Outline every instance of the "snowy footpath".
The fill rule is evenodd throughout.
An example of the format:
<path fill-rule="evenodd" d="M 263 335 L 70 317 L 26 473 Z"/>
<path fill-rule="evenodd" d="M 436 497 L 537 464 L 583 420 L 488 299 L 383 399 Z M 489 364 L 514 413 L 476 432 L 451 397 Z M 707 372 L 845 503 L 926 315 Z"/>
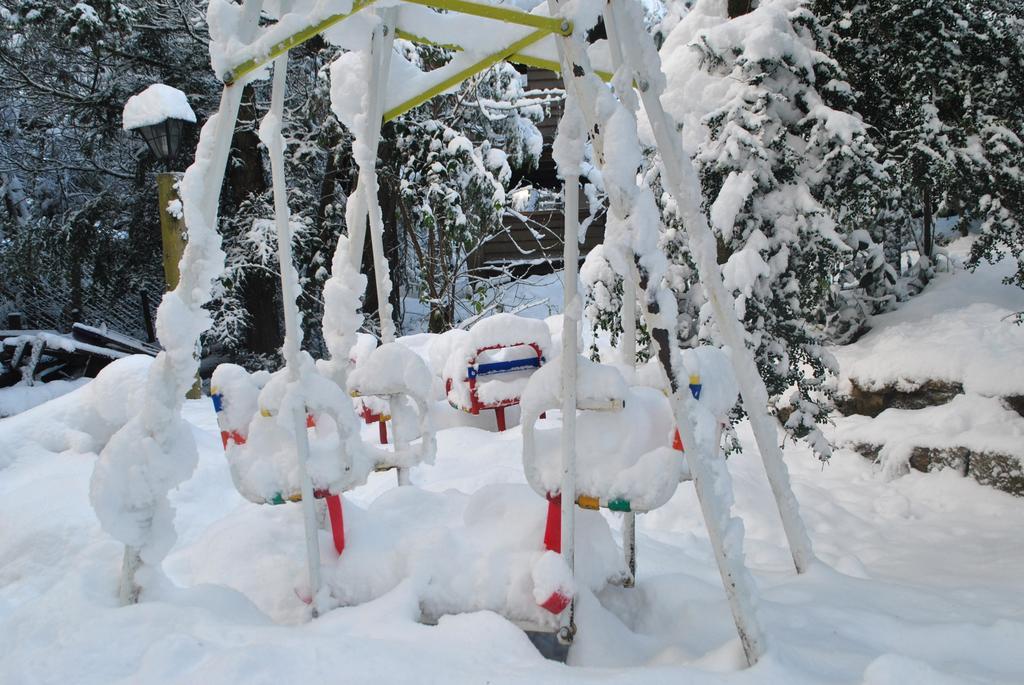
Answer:
<path fill-rule="evenodd" d="M 639 569 L 636 589 L 609 587 L 596 596 L 583 590 L 577 619 L 580 631 L 567 666 L 543 660 L 518 628 L 491 611 L 442 616 L 435 626 L 418 622 L 424 573 L 404 565 L 405 551 L 393 545 L 434 544 L 443 560 L 445 542 L 469 524 L 469 502 L 502 491 L 502 502 L 521 502 L 521 511 L 504 511 L 506 520 L 543 516 L 543 501 L 524 486 L 519 427 L 500 434 L 469 426 L 440 430 L 437 463 L 412 470 L 414 488 L 404 495 L 394 487 L 394 473 L 376 474 L 369 484 L 346 495 L 346 530 L 354 556 L 380 568 L 350 569 L 354 578 L 381 584 L 368 604 L 337 609 L 308 624 L 296 592 L 305 577 L 300 506 L 256 506 L 240 499 L 232 486 L 209 400 L 188 402 L 185 412 L 201 450 L 197 473 L 173 494 L 179 540 L 165 564 L 166 587 L 137 606 L 118 608 L 115 590 L 123 548 L 101 531 L 87 498 L 94 457 L 87 443 L 57 432 L 82 389 L 0 423 L 0 443 L 11 458 L 0 463 L 0 683 L 337 682 L 868 683 L 872 684 L 1024 682 L 1024 542 L 1024 501 L 946 472 L 911 475 L 887 482 L 861 457 L 841 449 L 824 469 L 801 447 L 787 447 L 786 456 L 820 562 L 806 577 L 794 576 L 770 492 L 745 424 L 739 428 L 745 451 L 728 459 L 747 533 L 746 554 L 762 594 L 759 610 L 770 640 L 768 656 L 753 669 L 741 670 L 742 657 L 691 485 L 683 484 L 667 506 L 638 518 Z M 474 571 L 446 581 L 484 584 L 508 571 L 475 565 Z M 398 515 L 418 520 L 419 541 L 388 534 Z M 331 574 L 330 545 L 324 537 L 325 561 Z"/>

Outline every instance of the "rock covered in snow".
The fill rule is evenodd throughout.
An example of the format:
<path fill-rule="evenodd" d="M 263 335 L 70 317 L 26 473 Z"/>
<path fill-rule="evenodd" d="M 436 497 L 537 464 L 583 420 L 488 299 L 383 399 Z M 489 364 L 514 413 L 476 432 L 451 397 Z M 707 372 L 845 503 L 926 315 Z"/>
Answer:
<path fill-rule="evenodd" d="M 902 475 L 910 468 L 926 472 L 940 467 L 951 467 L 984 483 L 1017 494 L 1024 494 L 1024 418 L 1004 405 L 999 399 L 972 394 L 960 394 L 946 404 L 918 409 L 887 409 L 874 418 L 858 415 L 844 419 L 834 436 L 837 445 L 848 447 L 879 461 L 885 474 L 891 477 Z"/>

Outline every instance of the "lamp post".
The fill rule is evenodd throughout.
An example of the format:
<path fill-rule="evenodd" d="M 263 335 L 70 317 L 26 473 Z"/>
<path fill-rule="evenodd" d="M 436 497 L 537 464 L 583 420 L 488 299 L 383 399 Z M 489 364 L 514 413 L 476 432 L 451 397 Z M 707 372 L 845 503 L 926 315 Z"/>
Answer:
<path fill-rule="evenodd" d="M 167 85 L 156 83 L 126 101 L 123 113 L 123 126 L 126 131 L 138 131 L 152 153 L 167 170 L 156 174 L 166 291 L 174 290 L 179 280 L 179 263 L 184 252 L 187 236 L 181 201 L 177 191 L 177 184 L 183 174 L 169 170 L 177 154 L 185 124 L 193 124 L 197 121 L 184 93 Z M 186 396 L 190 399 L 201 398 L 201 386 L 197 375 L 196 383 Z"/>

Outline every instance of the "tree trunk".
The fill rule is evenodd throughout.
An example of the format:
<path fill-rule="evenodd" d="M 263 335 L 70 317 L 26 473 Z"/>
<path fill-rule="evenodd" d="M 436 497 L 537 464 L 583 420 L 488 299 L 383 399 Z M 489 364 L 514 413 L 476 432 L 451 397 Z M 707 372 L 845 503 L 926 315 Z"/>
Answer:
<path fill-rule="evenodd" d="M 930 259 L 932 258 L 934 249 L 934 223 L 931 190 L 930 185 L 925 185 L 923 191 L 923 219 L 922 248 L 924 255 Z"/>
<path fill-rule="evenodd" d="M 391 280 L 390 302 L 393 319 L 398 336 L 402 334 L 402 314 L 403 310 L 402 295 L 404 280 L 404 265 L 402 256 L 397 213 L 398 189 L 388 182 L 382 184 L 380 198 L 384 230 L 383 241 L 384 254 L 389 264 Z"/>
<path fill-rule="evenodd" d="M 328 151 L 323 178 L 320 185 L 320 196 L 317 211 L 317 226 L 321 243 L 325 245 L 334 245 L 335 225 L 337 221 L 335 214 L 336 209 L 329 215 L 328 209 L 336 204 L 340 183 L 347 169 L 341 162 L 340 153 L 338 149 L 339 141 L 331 140 L 325 145 Z"/>
<path fill-rule="evenodd" d="M 727 0 L 728 18 L 735 18 L 749 13 L 752 9 L 752 0 Z"/>
<path fill-rule="evenodd" d="M 265 192 L 267 188 L 259 145 L 259 139 L 254 127 L 257 115 L 251 86 L 246 86 L 238 118 L 243 124 L 236 128 L 232 143 L 232 151 L 227 170 L 229 198 L 236 208 L 252 195 Z M 279 293 L 280 283 L 273 275 L 257 271 L 249 271 L 243 292 L 250 323 L 247 333 L 247 348 L 253 352 L 267 354 L 276 352 L 284 342 L 280 322 Z"/>
<path fill-rule="evenodd" d="M 884 256 L 885 260 L 898 274 L 902 274 L 902 249 L 903 245 L 902 224 L 903 212 L 896 195 L 890 194 L 884 200 L 882 208 L 876 217 L 875 221 L 880 230 Z"/>
<path fill-rule="evenodd" d="M 963 215 L 963 203 L 959 194 L 954 194 L 952 199 L 953 209 L 958 221 L 958 229 L 962 237 L 967 237 L 969 233 L 969 226 Z"/>

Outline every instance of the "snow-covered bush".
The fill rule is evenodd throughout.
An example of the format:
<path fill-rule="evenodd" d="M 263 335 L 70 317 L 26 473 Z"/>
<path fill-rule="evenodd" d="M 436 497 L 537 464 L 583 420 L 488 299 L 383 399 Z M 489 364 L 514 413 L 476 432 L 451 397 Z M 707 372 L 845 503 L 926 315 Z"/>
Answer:
<path fill-rule="evenodd" d="M 832 297 L 841 273 L 852 273 L 858 284 L 870 265 L 847 244 L 854 231 L 868 231 L 883 209 L 877 199 L 887 178 L 860 118 L 852 109 L 849 88 L 837 63 L 826 52 L 830 36 L 801 0 L 765 0 L 749 13 L 729 20 L 724 3 L 702 0 L 668 35 L 661 51 L 669 86 L 665 104 L 683 126 L 684 145 L 693 152 L 700 172 L 706 208 L 718 241 L 719 260 L 770 395 L 777 401 L 787 395 L 788 425 L 800 436 L 811 436 L 821 458 L 829 454 L 814 425 L 829 411 L 829 378 L 835 363 L 825 349 L 828 303 L 841 310 L 850 306 Z M 685 280 L 689 272 L 689 255 L 680 231 L 673 231 L 672 207 L 667 207 L 669 232 L 664 239 Z M 716 337 L 701 296 L 694 294 L 680 304 L 683 312 L 700 319 L 699 337 L 712 340 Z M 873 292 L 885 302 L 892 281 L 880 278 Z"/>
<path fill-rule="evenodd" d="M 8 84 L 0 95 L 0 274 L 0 300 L 14 300 L 32 326 L 64 328 L 75 320 L 97 325 L 105 322 L 123 332 L 142 337 L 145 333 L 139 291 L 146 288 L 154 306 L 163 287 L 156 196 L 151 172 L 165 170 L 139 136 L 122 131 L 121 111 L 128 97 L 157 81 L 185 90 L 201 119 L 208 113 L 220 86 L 209 70 L 199 0 L 155 0 L 143 3 L 103 0 L 84 2 L 50 2 L 46 0 L 15 0 L 0 7 L 0 82 Z M 179 159 L 188 159 L 195 142 L 194 129 L 185 128 Z"/>
<path fill-rule="evenodd" d="M 925 257 L 931 257 L 936 239 L 935 220 L 937 216 L 956 216 L 965 235 L 969 227 L 979 227 L 981 235 L 971 255 L 974 266 L 981 259 L 995 259 L 1007 249 L 1018 259 L 1018 269 L 1010 280 L 1024 287 L 1024 231 L 1020 218 L 1024 212 L 1024 100 L 1024 6 L 1016 0 L 927 0 L 913 3 L 895 0 L 866 3 L 856 0 L 815 0 L 811 5 L 837 38 L 833 54 L 848 74 L 857 108 L 870 126 L 869 132 L 893 181 L 893 209 L 897 216 L 898 242 L 908 242 Z"/>

